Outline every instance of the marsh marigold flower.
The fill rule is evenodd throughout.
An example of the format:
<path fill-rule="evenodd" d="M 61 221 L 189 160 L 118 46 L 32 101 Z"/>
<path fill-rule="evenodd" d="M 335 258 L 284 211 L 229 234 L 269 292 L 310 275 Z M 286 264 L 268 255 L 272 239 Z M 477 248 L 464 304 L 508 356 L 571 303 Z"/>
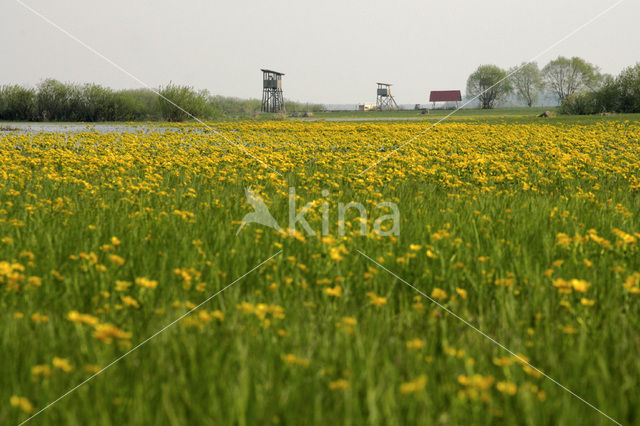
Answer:
<path fill-rule="evenodd" d="M 330 382 L 329 387 L 333 390 L 349 389 L 349 383 L 347 380 L 343 379 L 338 379 L 338 380 Z"/>
<path fill-rule="evenodd" d="M 82 314 L 75 310 L 68 313 L 67 317 L 70 321 L 75 322 L 87 324 L 93 326 L 99 323 L 98 318 L 88 314 Z"/>
<path fill-rule="evenodd" d="M 367 291 L 366 296 L 370 298 L 370 303 L 375 306 L 381 306 L 387 303 L 387 298 L 385 297 L 381 297 L 372 292 L 368 292 Z"/>
<path fill-rule="evenodd" d="M 515 383 L 507 381 L 501 381 L 496 384 L 496 388 L 501 392 L 510 395 L 515 395 L 517 391 L 517 386 Z"/>
<path fill-rule="evenodd" d="M 64 371 L 64 372 L 68 372 L 72 371 L 73 368 L 68 359 L 62 358 L 54 357 L 52 363 L 53 366 Z"/>
<path fill-rule="evenodd" d="M 413 380 L 408 382 L 402 383 L 400 387 L 401 394 L 408 394 L 418 392 L 424 390 L 426 386 L 427 380 L 427 375 L 421 375 Z"/>
<path fill-rule="evenodd" d="M 406 345 L 408 349 L 419 349 L 423 347 L 424 346 L 424 342 L 420 339 L 416 338 L 416 339 L 409 340 Z"/>
<path fill-rule="evenodd" d="M 447 298 L 447 292 L 437 287 L 433 289 L 431 295 L 432 298 L 439 301 L 443 300 Z"/>
<path fill-rule="evenodd" d="M 13 395 L 10 399 L 10 405 L 19 408 L 26 413 L 30 413 L 33 412 L 33 407 L 29 400 L 27 398 Z"/>
<path fill-rule="evenodd" d="M 338 285 L 332 288 L 327 288 L 323 291 L 330 296 L 339 297 L 341 297 L 343 293 L 343 291 L 342 287 Z"/>
<path fill-rule="evenodd" d="M 136 284 L 137 285 L 145 288 L 154 289 L 157 287 L 157 281 L 151 280 L 145 277 L 140 277 L 142 278 L 136 278 L 135 282 Z"/>

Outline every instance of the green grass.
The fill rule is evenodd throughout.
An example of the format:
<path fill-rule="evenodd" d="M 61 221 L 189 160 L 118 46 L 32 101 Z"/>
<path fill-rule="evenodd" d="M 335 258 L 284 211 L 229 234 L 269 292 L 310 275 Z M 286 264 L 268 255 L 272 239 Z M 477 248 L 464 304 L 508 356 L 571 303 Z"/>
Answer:
<path fill-rule="evenodd" d="M 435 109 L 429 109 L 429 114 L 425 115 L 421 111 L 409 110 L 387 111 L 342 111 L 320 112 L 315 113 L 311 119 L 333 118 L 364 119 L 415 118 L 423 118 L 427 119 L 437 117 L 443 117 L 453 112 L 455 110 Z M 516 107 L 514 108 L 498 108 L 490 110 L 465 108 L 457 111 L 452 117 L 465 118 L 487 117 L 530 116 L 536 116 L 546 111 L 556 111 L 558 108 L 550 107 L 534 107 L 530 108 L 522 107 Z"/>
<path fill-rule="evenodd" d="M 284 174 L 283 180 L 216 136 L 189 132 L 170 134 L 0 135 L 0 261 L 24 267 L 0 276 L 0 424 L 15 424 L 29 416 L 9 404 L 11 396 L 23 396 L 39 410 L 90 376 L 85 365 L 105 366 L 126 352 L 125 340 L 137 345 L 188 311 L 185 302 L 200 304 L 282 249 L 282 254 L 240 280 L 199 309 L 36 417 L 31 424 L 173 424 L 426 424 L 608 424 L 606 418 L 547 379 L 527 373 L 517 361 L 501 367 L 496 360 L 509 354 L 358 253 L 362 251 L 429 296 L 437 288 L 448 293 L 442 304 L 623 424 L 640 424 L 636 387 L 640 376 L 640 298 L 622 287 L 624 280 L 640 268 L 638 243 L 620 246 L 613 229 L 640 233 L 640 199 L 631 182 L 640 177 L 639 124 L 569 117 L 559 125 L 548 125 L 561 118 L 523 123 L 480 121 L 446 123 L 362 177 L 357 173 L 424 127 L 422 123 L 345 123 L 249 122 L 223 124 L 219 127 Z M 239 220 L 251 211 L 242 192 L 250 186 L 264 195 L 274 216 L 285 226 L 288 186 L 296 186 L 299 207 L 310 200 L 322 201 L 321 189 L 330 189 L 331 241 L 310 237 L 295 239 L 253 224 L 236 236 Z M 394 201 L 402 212 L 398 239 L 358 234 L 359 223 L 348 215 L 344 239 L 336 234 L 337 202 L 361 201 L 374 213 L 377 201 Z M 132 333 L 131 338 L 105 343 L 93 337 L 94 327 L 70 321 L 67 314 L 75 309 Z M 581 278 L 592 284 L 585 293 L 562 294 L 551 283 L 557 278 Z M 557 244 L 558 233 L 586 236 L 592 228 L 612 246 L 577 239 L 565 247 Z M 154 290 L 132 284 L 128 291 L 118 291 L 116 280 L 133 282 L 142 276 L 159 282 Z M 425 375 L 427 384 L 413 393 L 402 393 L 403 386 Z M 462 377 L 484 376 L 489 387 L 464 386 Z M 54 357 L 68 359 L 73 368 L 69 373 L 51 365 Z M 319 206 L 306 216 L 314 229 L 321 229 Z M 49 365 L 51 377 L 32 375 L 35 365 Z M 515 396 L 499 390 L 499 381 L 516 384 Z M 382 306 L 372 305 L 369 291 L 387 299 Z M 344 294 L 334 298 L 324 290 L 340 285 Z M 122 304 L 125 294 L 139 302 L 139 308 Z M 27 284 L 30 275 L 42 278 L 41 286 Z M 198 316 L 220 310 L 225 319 Z M 256 313 L 242 312 L 243 302 L 259 309 Z M 35 313 L 48 316 L 48 323 L 31 320 Z M 126 259 L 123 265 L 111 262 L 112 253 Z M 341 379 L 349 383 L 348 389 L 332 389 Z M 424 345 L 411 349 L 407 344 L 417 338 Z M 595 301 L 593 307 L 580 304 L 582 297 Z M 495 285 L 503 279 L 513 279 L 509 285 Z M 380 212 L 369 215 L 369 227 Z"/>
<path fill-rule="evenodd" d="M 514 124 L 539 124 L 543 123 L 557 125 L 592 125 L 596 123 L 609 122 L 640 121 L 640 114 L 584 115 L 565 115 L 557 114 L 557 108 L 535 108 L 498 108 L 493 110 L 471 109 L 460 110 L 443 121 L 452 122 L 495 124 L 507 123 Z M 312 118 L 296 118 L 295 120 L 321 121 L 325 119 L 332 120 L 343 120 L 347 121 L 356 120 L 369 121 L 373 120 L 386 121 L 407 119 L 407 121 L 423 120 L 425 128 L 450 114 L 453 110 L 432 110 L 429 115 L 423 115 L 419 112 L 413 111 L 376 111 L 354 112 L 336 112 L 316 113 Z M 556 114 L 548 118 L 541 118 L 537 116 L 546 111 L 550 111 Z"/>

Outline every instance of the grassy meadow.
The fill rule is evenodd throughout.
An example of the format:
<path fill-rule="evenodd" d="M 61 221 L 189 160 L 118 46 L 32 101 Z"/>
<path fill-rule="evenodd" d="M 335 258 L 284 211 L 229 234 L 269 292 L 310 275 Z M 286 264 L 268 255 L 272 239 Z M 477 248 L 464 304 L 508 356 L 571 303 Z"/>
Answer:
<path fill-rule="evenodd" d="M 28 424 L 169 424 L 286 424 L 405 425 L 512 424 L 640 424 L 638 385 L 640 378 L 640 116 L 522 119 L 516 116 L 510 120 L 474 119 L 444 122 L 397 152 L 393 151 L 424 129 L 428 122 L 351 122 L 249 121 L 215 124 L 218 134 L 195 124 L 152 126 L 135 134 L 0 132 L 0 424 L 17 424 L 37 414 Z M 243 216 L 252 211 L 244 194 L 247 187 L 259 193 L 284 231 L 288 228 L 288 188 L 295 187 L 298 211 L 308 202 L 314 203 L 305 216 L 316 236 L 298 226 L 293 234 L 250 223 L 237 234 Z M 395 202 L 400 212 L 399 235 L 379 236 L 373 224 L 389 211 L 376 205 L 382 202 Z M 338 203 L 362 202 L 368 214 L 364 221 L 350 208 L 339 235 Z M 437 305 L 435 301 L 519 355 L 512 355 Z M 601 413 L 542 375 L 541 371 L 597 408 Z M 98 372 L 102 372 L 55 403 L 47 405 Z M 323 204 L 329 216 L 328 232 L 322 233 Z M 115 364 L 110 364 L 150 337 L 154 337 Z M 280 175 L 246 154 L 244 150 L 268 164 Z M 376 167 L 361 172 L 388 154 Z"/>

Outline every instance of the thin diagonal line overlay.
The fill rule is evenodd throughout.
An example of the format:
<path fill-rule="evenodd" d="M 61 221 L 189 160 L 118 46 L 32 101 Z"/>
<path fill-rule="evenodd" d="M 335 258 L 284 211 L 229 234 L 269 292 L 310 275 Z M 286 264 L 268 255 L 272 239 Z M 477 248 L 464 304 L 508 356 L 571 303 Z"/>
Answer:
<path fill-rule="evenodd" d="M 281 254 L 282 249 L 259 264 L 255 266 L 247 272 L 217 292 L 207 298 L 202 302 L 153 334 L 116 359 L 111 362 L 97 372 L 49 403 L 41 409 L 18 425 L 20 426 L 28 422 L 58 402 L 73 392 L 93 379 L 112 366 L 117 363 L 142 346 L 195 311 L 208 302 L 262 266 L 272 259 Z"/>
<path fill-rule="evenodd" d="M 358 173 L 358 176 L 363 174 L 385 160 L 389 157 L 427 132 L 431 129 L 456 113 L 467 105 L 479 98 L 483 94 L 490 90 L 507 79 L 512 75 L 518 72 L 526 63 L 534 61 L 548 52 L 600 18 L 627 0 L 619 0 L 602 11 L 592 18 L 569 33 L 521 65 L 494 84 L 466 102 L 461 105 L 453 111 L 424 130 L 411 138 L 400 146 L 385 155 L 365 169 Z"/>
<path fill-rule="evenodd" d="M 221 137 L 227 142 L 239 149 L 252 158 L 268 168 L 281 177 L 284 176 L 268 164 L 254 155 L 244 147 L 232 141 L 219 131 L 211 127 L 203 121 L 161 94 L 151 86 L 116 63 L 63 28 L 30 6 L 26 4 L 21 0 L 16 0 L 16 2 L 52 26 L 96 55 L 111 65 L 151 91 L 172 105 L 180 110 L 215 134 Z"/>
<path fill-rule="evenodd" d="M 355 250 L 361 255 L 384 270 L 391 275 L 405 284 L 449 314 L 463 323 L 496 345 L 510 354 L 521 362 L 534 370 L 593 409 L 614 423 L 621 426 L 621 424 L 598 408 L 581 397 L 536 367 L 531 364 L 525 359 L 508 348 L 504 345 L 485 333 L 432 298 L 419 289 L 361 251 Z"/>

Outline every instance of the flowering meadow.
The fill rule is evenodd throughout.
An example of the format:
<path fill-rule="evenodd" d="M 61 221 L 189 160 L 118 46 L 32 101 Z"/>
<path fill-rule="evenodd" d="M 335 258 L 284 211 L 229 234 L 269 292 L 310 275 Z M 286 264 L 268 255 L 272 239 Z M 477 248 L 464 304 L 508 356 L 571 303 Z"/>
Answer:
<path fill-rule="evenodd" d="M 565 122 L 552 120 L 536 122 L 445 121 L 395 152 L 426 127 L 424 123 L 259 121 L 215 124 L 216 131 L 194 124 L 147 126 L 134 133 L 98 133 L 90 128 L 78 133 L 0 132 L 0 424 L 18 424 L 36 414 L 31 424 L 291 424 L 506 424 L 639 424 L 640 330 L 640 122 L 631 119 Z M 283 231 L 250 222 L 239 231 L 244 216 L 252 211 L 245 195 L 247 187 L 258 193 Z M 299 224 L 289 230 L 289 188 L 295 188 L 296 212 L 311 202 L 304 216 L 313 234 Z M 400 219 L 382 221 L 385 202 L 397 205 Z M 339 221 L 339 204 L 362 203 L 366 217 L 353 208 Z M 374 230 L 375 221 L 388 231 L 384 236 Z"/>

